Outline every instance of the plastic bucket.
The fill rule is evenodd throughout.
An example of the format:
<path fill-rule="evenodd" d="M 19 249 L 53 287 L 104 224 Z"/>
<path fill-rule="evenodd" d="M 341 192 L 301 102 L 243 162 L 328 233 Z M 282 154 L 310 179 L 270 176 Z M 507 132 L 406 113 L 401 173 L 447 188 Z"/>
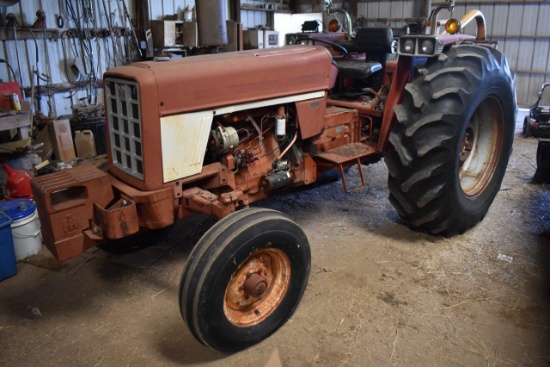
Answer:
<path fill-rule="evenodd" d="M 37 253 L 42 249 L 42 238 L 40 228 L 40 224 L 37 212 L 36 205 L 33 201 L 24 199 L 19 199 L 0 204 L 0 209 L 12 219 L 11 230 L 13 239 L 13 243 L 16 260 L 21 260 Z"/>
<path fill-rule="evenodd" d="M 0 281 L 10 277 L 17 273 L 16 261 L 14 252 L 14 248 L 11 230 L 10 226 L 12 222 L 11 218 L 4 213 L 0 212 Z"/>

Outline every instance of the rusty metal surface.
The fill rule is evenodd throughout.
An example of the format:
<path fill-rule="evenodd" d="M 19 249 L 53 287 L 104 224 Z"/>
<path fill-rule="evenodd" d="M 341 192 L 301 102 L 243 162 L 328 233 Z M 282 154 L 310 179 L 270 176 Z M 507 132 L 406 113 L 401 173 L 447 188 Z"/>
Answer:
<path fill-rule="evenodd" d="M 327 101 L 326 97 L 321 99 L 305 101 L 296 103 L 296 107 L 300 132 L 300 136 L 302 139 L 306 139 L 322 133 L 323 125 L 318 123 L 324 119 Z"/>
<path fill-rule="evenodd" d="M 239 267 L 230 280 L 226 289 L 223 308 L 228 321 L 233 325 L 243 327 L 256 325 L 264 320 L 277 309 L 284 298 L 290 284 L 292 270 L 289 259 L 283 251 L 275 248 L 266 248 L 252 253 Z"/>
<path fill-rule="evenodd" d="M 109 239 L 118 239 L 137 233 L 139 230 L 136 203 L 127 197 L 122 196 L 121 198 L 112 205 L 107 208 L 104 208 L 96 204 L 94 205 L 95 213 L 96 225 L 101 229 L 103 237 Z M 91 229 L 97 231 L 96 226 Z"/>
<path fill-rule="evenodd" d="M 405 86 L 409 81 L 412 65 L 410 57 L 404 56 L 400 56 L 395 72 L 393 73 L 392 82 L 385 106 L 380 135 L 378 142 L 377 151 L 380 152 L 385 152 L 389 146 L 389 135 L 393 126 L 395 115 L 394 109 L 395 105 L 401 102 L 403 92 Z"/>
<path fill-rule="evenodd" d="M 136 204 L 137 217 L 139 226 L 150 229 L 164 228 L 174 223 L 175 219 L 175 207 L 173 196 L 173 190 L 169 187 L 158 190 L 150 191 L 141 191 L 128 185 L 112 176 L 110 176 L 110 183 L 119 193 L 123 194 L 130 199 Z"/>
<path fill-rule="evenodd" d="M 332 70 L 332 59 L 326 48 L 317 46 L 291 46 L 284 48 L 253 50 L 212 55 L 197 56 L 164 62 L 144 62 L 112 69 L 106 73 L 104 77 L 121 77 L 140 81 L 140 92 L 148 98 L 148 91 L 154 89 L 154 93 L 158 93 L 157 113 L 164 116 L 186 112 L 203 110 L 249 102 L 328 89 Z M 141 82 L 148 79 L 146 84 Z"/>
<path fill-rule="evenodd" d="M 94 203 L 105 206 L 114 198 L 108 175 L 104 172 L 91 165 L 86 164 L 33 179 L 31 185 L 37 206 L 40 220 L 44 243 L 58 260 L 62 261 L 76 256 L 95 244 L 83 235 L 83 231 L 89 228 L 89 220 L 93 219 Z"/>
<path fill-rule="evenodd" d="M 316 157 L 332 162 L 336 164 L 341 164 L 361 158 L 368 156 L 375 153 L 375 151 L 372 147 L 365 145 L 361 143 L 352 143 L 330 150 L 330 151 L 317 154 Z"/>
<path fill-rule="evenodd" d="M 327 108 L 324 118 L 322 133 L 316 137 L 311 142 L 311 153 L 315 154 L 333 149 L 333 148 L 355 142 L 356 138 L 357 118 L 357 111 L 345 108 L 331 106 Z"/>
<path fill-rule="evenodd" d="M 151 229 L 164 228 L 174 223 L 176 209 L 171 188 L 148 192 L 135 189 L 91 165 L 85 164 L 70 169 L 35 178 L 31 183 L 40 217 L 44 242 L 57 259 L 62 261 L 76 256 L 90 247 L 101 244 L 103 240 L 121 238 L 137 232 L 142 227 Z"/>
<path fill-rule="evenodd" d="M 266 278 L 260 274 L 256 273 L 251 273 L 253 274 L 249 274 L 246 280 L 243 285 L 245 293 L 246 294 L 253 297 L 261 297 L 266 291 L 268 286 Z"/>

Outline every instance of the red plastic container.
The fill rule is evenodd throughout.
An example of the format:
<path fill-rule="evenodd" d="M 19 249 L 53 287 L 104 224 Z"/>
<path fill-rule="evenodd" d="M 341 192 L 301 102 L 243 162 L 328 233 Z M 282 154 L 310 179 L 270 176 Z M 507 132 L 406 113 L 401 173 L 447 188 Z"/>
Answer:
<path fill-rule="evenodd" d="M 28 199 L 32 199 L 33 197 L 31 189 L 30 182 L 33 177 L 28 171 L 22 170 L 15 170 L 8 165 L 9 164 L 4 163 L 3 166 L 8 176 L 6 184 L 8 195 L 5 199 L 7 200 L 11 200 L 23 198 Z"/>

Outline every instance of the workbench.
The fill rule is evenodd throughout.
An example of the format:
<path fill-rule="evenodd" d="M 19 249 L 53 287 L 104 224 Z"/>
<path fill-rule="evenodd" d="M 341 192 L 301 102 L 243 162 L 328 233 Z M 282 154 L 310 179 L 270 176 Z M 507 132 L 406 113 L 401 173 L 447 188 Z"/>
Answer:
<path fill-rule="evenodd" d="M 21 139 L 25 139 L 30 136 L 31 128 L 31 112 L 22 112 L 20 111 L 16 113 L 0 113 L 0 131 L 3 131 L 13 129 L 17 129 Z"/>

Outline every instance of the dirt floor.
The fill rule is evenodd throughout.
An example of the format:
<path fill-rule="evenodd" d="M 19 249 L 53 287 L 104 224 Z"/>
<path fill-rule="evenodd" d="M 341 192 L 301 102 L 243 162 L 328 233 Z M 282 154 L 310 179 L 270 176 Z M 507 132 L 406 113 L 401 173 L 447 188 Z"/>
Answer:
<path fill-rule="evenodd" d="M 401 221 L 387 199 L 386 168 L 382 162 L 364 168 L 369 188 L 349 194 L 344 193 L 339 183 L 305 191 L 281 195 L 260 204 L 288 213 L 304 230 L 312 247 L 312 273 L 304 298 L 292 319 L 269 339 L 240 353 L 226 355 L 207 349 L 194 340 L 181 318 L 177 299 L 181 273 L 190 249 L 206 229 L 207 225 L 179 225 L 164 242 L 130 256 L 115 256 L 102 251 L 90 251 L 67 265 L 59 265 L 44 251 L 28 263 L 18 262 L 18 275 L 0 283 L 0 366 L 263 366 L 276 349 L 284 366 L 550 366 L 550 239 L 550 194 L 548 187 L 531 183 L 535 168 L 536 139 L 520 137 L 518 128 L 512 157 L 502 188 L 484 221 L 465 234 L 448 239 L 411 231 Z M 357 170 L 352 170 L 347 177 L 350 183 L 358 182 Z"/>

